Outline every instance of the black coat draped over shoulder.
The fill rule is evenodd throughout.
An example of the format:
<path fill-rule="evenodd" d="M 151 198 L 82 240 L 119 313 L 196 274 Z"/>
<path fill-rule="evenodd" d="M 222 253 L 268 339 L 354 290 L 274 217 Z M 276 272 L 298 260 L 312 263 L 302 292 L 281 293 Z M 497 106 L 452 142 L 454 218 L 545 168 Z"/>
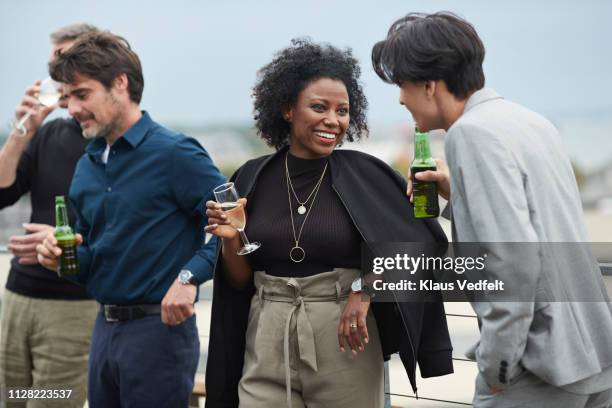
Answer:
<path fill-rule="evenodd" d="M 447 238 L 435 219 L 419 220 L 414 218 L 412 206 L 406 195 L 406 181 L 384 162 L 370 155 L 356 151 L 339 149 L 333 152 L 329 159 L 329 168 L 333 187 L 365 242 L 447 242 Z M 418 363 L 422 378 L 445 375 L 453 372 L 452 350 L 443 303 L 439 301 L 418 303 L 414 302 L 398 303 L 372 301 L 371 306 L 379 333 L 384 358 L 388 359 L 391 354 L 398 352 L 407 372 L 412 388 L 416 392 L 415 370 Z M 206 374 L 206 408 L 238 408 L 238 385 L 243 369 L 246 331 L 251 299 L 255 291 L 252 283 L 242 290 L 235 290 L 225 278 L 222 262 L 217 261 L 215 269 L 209 347 Z M 231 178 L 241 196 L 251 198 L 261 171 L 273 157 L 286 152 L 285 148 L 274 154 L 251 160 L 244 164 Z"/>

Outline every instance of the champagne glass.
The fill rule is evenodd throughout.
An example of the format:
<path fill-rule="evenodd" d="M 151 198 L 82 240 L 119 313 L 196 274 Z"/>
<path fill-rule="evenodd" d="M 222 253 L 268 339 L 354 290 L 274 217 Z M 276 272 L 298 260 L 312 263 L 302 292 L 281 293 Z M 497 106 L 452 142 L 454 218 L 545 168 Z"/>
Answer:
<path fill-rule="evenodd" d="M 229 182 L 216 187 L 213 191 L 217 202 L 233 227 L 239 232 L 243 245 L 237 253 L 239 255 L 246 255 L 258 249 L 262 245 L 258 242 L 250 243 L 244 231 L 246 224 L 246 218 L 243 206 L 238 200 L 240 198 L 234 186 L 234 182 Z"/>
<path fill-rule="evenodd" d="M 41 82 L 37 96 L 38 104 L 27 112 L 26 114 L 19 119 L 15 126 L 21 135 L 25 136 L 27 132 L 25 125 L 26 122 L 33 113 L 41 106 L 50 107 L 56 104 L 59 100 L 61 96 L 60 84 L 52 79 L 51 77 L 48 77 L 41 81 Z"/>

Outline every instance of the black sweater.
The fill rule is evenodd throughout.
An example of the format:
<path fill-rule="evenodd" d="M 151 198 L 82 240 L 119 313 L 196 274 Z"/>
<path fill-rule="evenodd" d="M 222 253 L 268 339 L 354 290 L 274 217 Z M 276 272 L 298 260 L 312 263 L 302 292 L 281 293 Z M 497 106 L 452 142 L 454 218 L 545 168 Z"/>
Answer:
<path fill-rule="evenodd" d="M 436 220 L 418 220 L 414 218 L 412 206 L 406 195 L 406 182 L 384 162 L 370 155 L 350 150 L 337 150 L 329 158 L 329 168 L 333 189 L 345 208 L 364 242 L 447 242 L 447 238 Z M 453 373 L 452 350 L 442 299 L 440 295 L 437 302 L 413 303 L 372 302 L 371 306 L 379 332 L 384 359 L 398 352 L 407 372 L 412 388 L 416 392 L 416 368 L 418 363 L 422 377 L 440 376 Z M 252 284 L 242 290 L 233 289 L 225 278 L 222 263 L 217 261 L 214 276 L 214 285 L 208 360 L 206 373 L 207 408 L 238 407 L 237 387 L 241 376 L 244 362 L 245 336 L 251 299 L 255 289 Z M 248 162 L 240 168 L 232 178 L 240 195 L 250 200 L 258 187 L 259 175 L 277 156 L 286 154 L 286 147 L 273 155 L 261 157 Z M 373 211 L 380 207 L 381 197 L 384 197 L 385 211 Z"/>
<path fill-rule="evenodd" d="M 247 218 L 246 233 L 250 240 L 262 243 L 261 248 L 248 256 L 251 267 L 254 271 L 263 270 L 270 275 L 289 277 L 305 277 L 337 268 L 360 268 L 360 252 L 362 239 L 337 195 L 332 189 L 329 169 L 327 169 L 317 194 L 313 194 L 306 204 L 311 213 L 301 215 L 297 213 L 298 204 L 290 189 L 288 195 L 285 166 L 285 156 L 287 158 L 290 175 L 294 189 L 301 202 L 305 201 L 321 177 L 327 158 L 310 160 L 298 158 L 290 155 L 277 155 L 262 171 L 258 179 L 258 185 L 247 205 Z M 291 197 L 296 237 L 302 227 L 299 244 L 306 254 L 303 262 L 297 263 L 290 260 L 289 253 L 294 244 L 288 197 Z"/>
<path fill-rule="evenodd" d="M 15 183 L 10 186 L 0 190 L 0 209 L 14 204 L 23 195 L 30 192 L 32 210 L 29 222 L 55 225 L 55 196 L 60 195 L 67 196 L 76 164 L 83 153 L 88 141 L 82 137 L 80 125 L 73 119 L 56 119 L 43 125 L 37 132 L 23 153 L 18 165 Z M 87 299 L 85 288 L 58 277 L 56 274 L 39 265 L 21 265 L 13 257 L 6 288 L 21 295 L 37 298 L 75 300 Z M 69 217 L 72 226 L 75 219 L 73 212 L 69 206 Z"/>

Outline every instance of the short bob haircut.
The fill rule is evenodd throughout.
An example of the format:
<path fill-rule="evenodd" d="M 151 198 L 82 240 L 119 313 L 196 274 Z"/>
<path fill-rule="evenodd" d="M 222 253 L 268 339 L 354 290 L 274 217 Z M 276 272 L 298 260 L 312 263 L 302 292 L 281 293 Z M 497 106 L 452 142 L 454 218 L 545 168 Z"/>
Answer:
<path fill-rule="evenodd" d="M 474 27 L 467 21 L 450 12 L 438 12 L 433 14 L 411 13 L 393 23 L 388 32 L 386 39 L 375 44 L 372 51 L 372 62 L 375 71 L 383 81 L 400 85 L 402 81 L 416 82 L 434 80 L 443 80 L 452 94 L 459 99 L 465 99 L 474 92 L 484 87 L 485 79 L 482 67 L 485 54 L 485 48 Z"/>
<path fill-rule="evenodd" d="M 258 79 L 253 89 L 254 107 L 254 117 L 258 134 L 270 146 L 278 150 L 289 144 L 290 125 L 283 117 L 283 112 L 295 104 L 301 91 L 309 84 L 321 78 L 329 78 L 342 81 L 346 87 L 349 98 L 349 110 L 350 120 L 345 139 L 352 142 L 356 138 L 367 135 L 368 131 L 366 120 L 367 101 L 359 81 L 361 71 L 358 62 L 353 56 L 350 49 L 342 50 L 327 44 L 316 44 L 307 39 L 293 39 L 290 46 L 277 53 L 273 61 L 263 67 L 258 73 Z"/>
<path fill-rule="evenodd" d="M 119 75 L 126 74 L 128 79 L 128 90 L 130 98 L 135 103 L 139 104 L 141 100 L 144 86 L 144 80 L 140 60 L 127 41 L 123 38 L 107 32 L 94 32 L 78 38 L 74 45 L 66 50 L 58 52 L 56 56 L 49 64 L 49 73 L 54 80 L 64 83 L 73 83 L 77 74 L 99 81 L 108 90 L 112 88 L 113 82 Z"/>

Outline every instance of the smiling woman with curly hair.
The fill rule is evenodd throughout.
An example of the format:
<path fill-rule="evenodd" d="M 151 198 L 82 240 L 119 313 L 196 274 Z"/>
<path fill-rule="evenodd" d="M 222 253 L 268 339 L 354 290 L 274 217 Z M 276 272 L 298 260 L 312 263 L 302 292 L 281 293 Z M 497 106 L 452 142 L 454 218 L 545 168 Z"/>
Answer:
<path fill-rule="evenodd" d="M 315 44 L 304 39 L 292 40 L 292 46 L 280 51 L 274 60 L 259 71 L 258 81 L 253 91 L 254 103 L 254 115 L 258 132 L 268 145 L 278 150 L 288 144 L 290 132 L 290 123 L 285 120 L 282 113 L 288 106 L 294 105 L 300 93 L 309 83 L 321 78 L 330 78 L 343 82 L 348 96 L 350 121 L 345 137 L 350 142 L 368 134 L 366 119 L 367 101 L 359 81 L 361 71 L 357 61 L 352 55 L 351 50 L 342 51 L 332 46 Z"/>
<path fill-rule="evenodd" d="M 430 357 L 429 362 L 444 363 L 436 368 L 446 373 L 450 364 L 450 347 L 442 303 L 432 302 L 427 314 L 422 304 L 404 305 L 400 314 L 410 320 L 402 324 L 392 304 L 375 303 L 370 311 L 369 290 L 361 285 L 361 244 L 372 241 L 423 241 L 446 240 L 437 222 L 414 220 L 406 194 L 406 183 L 383 162 L 364 153 L 336 148 L 346 140 L 352 141 L 367 134 L 366 113 L 367 102 L 359 82 L 360 68 L 351 51 L 303 40 L 294 40 L 291 45 L 277 54 L 271 63 L 261 69 L 253 92 L 255 121 L 259 134 L 277 153 L 248 161 L 231 177 L 241 198 L 234 213 L 248 209 L 247 236 L 262 244 L 245 256 L 237 255 L 242 245 L 238 234 L 229 221 L 233 213 L 224 213 L 217 202 L 207 201 L 208 231 L 221 238 L 221 247 L 215 273 L 207 374 L 207 407 L 295 407 L 376 408 L 384 406 L 383 357 L 404 350 L 411 380 L 423 340 L 429 349 L 444 354 L 438 359 Z M 423 320 L 433 324 L 433 334 L 420 331 Z M 382 202 L 385 208 L 373 217 L 373 212 Z"/>

